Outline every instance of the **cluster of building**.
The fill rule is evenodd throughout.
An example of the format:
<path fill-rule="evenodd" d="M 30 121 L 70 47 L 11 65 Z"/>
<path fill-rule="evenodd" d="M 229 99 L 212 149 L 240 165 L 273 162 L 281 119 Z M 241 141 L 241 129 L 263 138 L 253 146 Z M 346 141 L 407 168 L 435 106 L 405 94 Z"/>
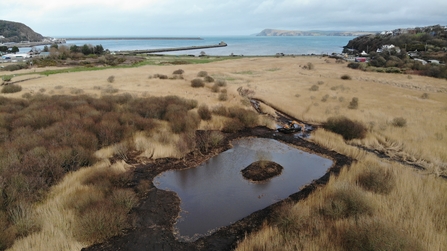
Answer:
<path fill-rule="evenodd" d="M 390 35 L 395 36 L 405 34 L 417 34 L 422 32 L 433 33 L 433 34 L 440 31 L 447 32 L 447 26 L 444 26 L 437 25 L 433 26 L 424 27 L 408 28 L 401 28 L 393 30 L 387 31 L 383 31 L 379 34 L 384 35 Z"/>

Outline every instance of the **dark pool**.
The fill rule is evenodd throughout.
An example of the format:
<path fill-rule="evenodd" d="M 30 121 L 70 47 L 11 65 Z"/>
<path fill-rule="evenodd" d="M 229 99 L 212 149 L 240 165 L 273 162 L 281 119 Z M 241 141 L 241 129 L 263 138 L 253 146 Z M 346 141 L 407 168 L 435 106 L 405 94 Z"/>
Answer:
<path fill-rule="evenodd" d="M 194 240 L 203 235 L 209 234 L 219 227 L 225 226 L 283 199 L 298 191 L 300 187 L 322 176 L 332 164 L 331 160 L 296 149 L 272 139 L 254 138 L 245 138 L 232 141 L 233 148 L 210 159 L 198 167 L 185 170 L 177 170 L 164 172 L 153 180 L 157 188 L 176 192 L 181 200 L 181 209 L 180 216 L 176 224 L 179 238 L 183 240 Z M 275 161 L 284 167 L 282 174 L 263 183 L 255 183 L 245 180 L 240 171 L 259 159 Z"/>

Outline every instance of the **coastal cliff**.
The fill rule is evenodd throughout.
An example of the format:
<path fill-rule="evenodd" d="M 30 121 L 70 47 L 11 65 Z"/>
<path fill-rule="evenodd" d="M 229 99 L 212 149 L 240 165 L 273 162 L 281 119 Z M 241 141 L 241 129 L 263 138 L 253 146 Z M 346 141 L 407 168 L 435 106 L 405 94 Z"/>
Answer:
<path fill-rule="evenodd" d="M 0 20 L 0 41 L 4 43 L 11 42 L 15 42 L 17 43 L 22 41 L 37 42 L 41 41 L 45 38 L 40 34 L 35 32 L 29 27 L 22 23 Z"/>

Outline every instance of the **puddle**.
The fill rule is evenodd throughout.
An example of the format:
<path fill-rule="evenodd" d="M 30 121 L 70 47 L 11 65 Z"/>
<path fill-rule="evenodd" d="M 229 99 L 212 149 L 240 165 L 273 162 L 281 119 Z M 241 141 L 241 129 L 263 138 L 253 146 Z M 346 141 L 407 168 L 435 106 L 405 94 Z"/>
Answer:
<path fill-rule="evenodd" d="M 228 225 L 289 196 L 294 193 L 298 192 L 300 187 L 324 175 L 327 170 L 332 164 L 331 160 L 296 149 L 272 139 L 256 138 L 245 138 L 232 141 L 233 148 L 210 159 L 198 167 L 185 170 L 173 170 L 164 172 L 154 179 L 154 183 L 157 188 L 176 192 L 181 200 L 181 210 L 178 221 L 175 226 L 179 239 L 185 241 L 193 241 L 201 236 L 209 234 L 218 228 Z M 261 159 L 270 160 L 276 162 L 284 167 L 282 174 L 262 183 L 254 183 L 244 179 L 240 171 L 252 163 Z"/>

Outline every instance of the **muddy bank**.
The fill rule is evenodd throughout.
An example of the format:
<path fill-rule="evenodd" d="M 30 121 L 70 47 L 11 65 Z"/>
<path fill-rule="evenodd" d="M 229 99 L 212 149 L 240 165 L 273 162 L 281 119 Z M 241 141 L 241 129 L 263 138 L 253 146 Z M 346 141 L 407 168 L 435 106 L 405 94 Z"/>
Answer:
<path fill-rule="evenodd" d="M 189 154 L 183 159 L 160 159 L 136 166 L 132 183 L 130 184 L 142 197 L 140 205 L 132 211 L 134 221 L 133 228 L 125 231 L 122 236 L 112 238 L 106 242 L 83 249 L 87 251 L 100 250 L 228 250 L 232 250 L 245 235 L 260 228 L 265 220 L 269 220 L 274 210 L 289 202 L 295 202 L 306 197 L 319 185 L 326 184 L 331 174 L 338 174 L 342 166 L 351 164 L 353 160 L 336 152 L 325 149 L 315 144 L 293 136 L 279 133 L 263 127 L 258 127 L 237 133 L 226 135 L 225 142 L 218 148 L 206 154 Z M 314 181 L 299 192 L 292 194 L 286 199 L 249 215 L 233 224 L 219 229 L 209 236 L 203 237 L 194 242 L 189 243 L 176 241 L 173 230 L 180 208 L 180 202 L 175 193 L 158 189 L 152 183 L 153 178 L 162 172 L 168 170 L 194 167 L 213 156 L 230 148 L 230 141 L 241 137 L 258 137 L 275 139 L 295 146 L 303 150 L 330 158 L 335 162 L 328 172 L 319 179 Z"/>

